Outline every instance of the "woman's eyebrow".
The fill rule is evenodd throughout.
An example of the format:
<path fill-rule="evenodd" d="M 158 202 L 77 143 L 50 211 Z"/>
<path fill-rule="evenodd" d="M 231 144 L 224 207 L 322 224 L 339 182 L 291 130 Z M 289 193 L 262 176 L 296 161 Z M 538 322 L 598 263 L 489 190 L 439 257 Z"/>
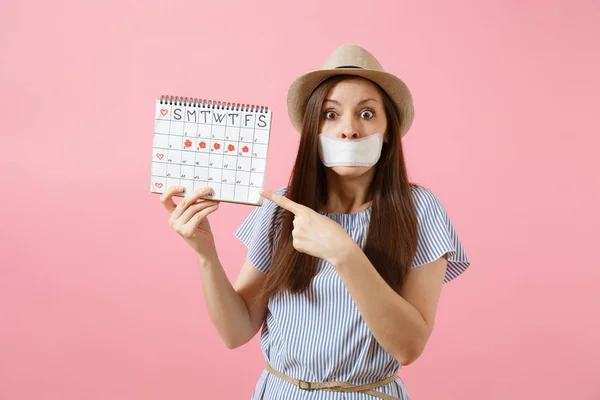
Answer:
<path fill-rule="evenodd" d="M 369 101 L 373 101 L 377 102 L 377 100 L 373 98 L 366 98 L 368 99 L 364 99 L 358 102 L 357 105 L 360 105 Z M 336 100 L 332 99 L 326 99 L 325 102 L 330 102 L 340 105 L 342 104 Z"/>

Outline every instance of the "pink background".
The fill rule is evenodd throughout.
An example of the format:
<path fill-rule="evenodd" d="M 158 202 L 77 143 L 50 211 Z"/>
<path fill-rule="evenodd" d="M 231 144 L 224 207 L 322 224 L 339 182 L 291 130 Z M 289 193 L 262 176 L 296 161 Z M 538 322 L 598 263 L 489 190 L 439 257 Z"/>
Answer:
<path fill-rule="evenodd" d="M 362 45 L 375 54 L 387 70 L 403 77 L 415 95 L 416 120 L 405 141 L 411 179 L 432 188 L 449 211 L 473 265 L 460 279 L 444 287 L 434 333 L 422 358 L 399 372 L 414 399 L 600 399 L 600 329 L 598 289 L 600 278 L 598 255 L 600 186 L 599 180 L 600 7 L 597 1 L 548 1 L 364 2 L 282 1 L 144 2 L 106 0 L 102 2 L 4 2 L 0 8 L 0 96 L 2 181 L 0 288 L 0 399 L 249 399 L 263 365 L 258 335 L 247 345 L 230 352 L 222 343 L 207 314 L 194 253 L 170 227 L 158 196 L 148 193 L 155 98 L 162 93 L 268 105 L 274 112 L 266 185 L 273 190 L 286 184 L 296 150 L 297 136 L 288 120 L 285 101 L 288 86 L 297 75 L 320 66 L 332 49 L 347 42 Z M 222 260 L 231 281 L 237 276 L 246 248 L 231 235 L 252 207 L 226 204 L 211 219 Z"/>

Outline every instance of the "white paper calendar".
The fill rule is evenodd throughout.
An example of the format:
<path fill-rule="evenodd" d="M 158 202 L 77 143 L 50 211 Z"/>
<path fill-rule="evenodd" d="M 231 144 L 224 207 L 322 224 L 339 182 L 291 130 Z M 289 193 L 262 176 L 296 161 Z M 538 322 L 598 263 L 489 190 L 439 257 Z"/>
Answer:
<path fill-rule="evenodd" d="M 257 205 L 262 205 L 262 198 L 258 192 L 263 186 L 264 182 L 272 113 L 269 107 L 182 97 L 162 96 L 156 100 L 151 178 L 151 193 L 163 193 L 168 187 L 179 185 L 186 187 L 186 191 L 177 195 L 181 197 L 199 188 L 208 186 L 213 189 L 213 194 L 207 198 L 221 201 Z"/>

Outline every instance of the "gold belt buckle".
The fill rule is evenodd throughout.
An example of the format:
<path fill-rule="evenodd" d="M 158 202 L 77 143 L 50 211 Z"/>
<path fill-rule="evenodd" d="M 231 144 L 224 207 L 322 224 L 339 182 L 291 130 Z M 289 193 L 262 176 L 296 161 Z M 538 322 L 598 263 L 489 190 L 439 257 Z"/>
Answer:
<path fill-rule="evenodd" d="M 298 386 L 300 389 L 309 391 L 314 390 L 311 386 L 311 382 L 299 380 L 298 385 Z M 303 384 L 307 385 L 303 387 Z"/>

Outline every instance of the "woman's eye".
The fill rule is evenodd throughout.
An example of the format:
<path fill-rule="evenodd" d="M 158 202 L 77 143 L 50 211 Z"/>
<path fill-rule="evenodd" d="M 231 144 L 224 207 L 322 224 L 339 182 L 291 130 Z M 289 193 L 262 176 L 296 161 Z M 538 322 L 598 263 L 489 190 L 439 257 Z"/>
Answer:
<path fill-rule="evenodd" d="M 333 111 L 326 111 L 325 114 L 325 118 L 327 119 L 331 119 L 335 118 L 336 113 Z"/>
<path fill-rule="evenodd" d="M 364 110 L 361 114 L 361 116 L 367 119 L 371 119 L 374 115 L 374 113 L 370 110 Z"/>

